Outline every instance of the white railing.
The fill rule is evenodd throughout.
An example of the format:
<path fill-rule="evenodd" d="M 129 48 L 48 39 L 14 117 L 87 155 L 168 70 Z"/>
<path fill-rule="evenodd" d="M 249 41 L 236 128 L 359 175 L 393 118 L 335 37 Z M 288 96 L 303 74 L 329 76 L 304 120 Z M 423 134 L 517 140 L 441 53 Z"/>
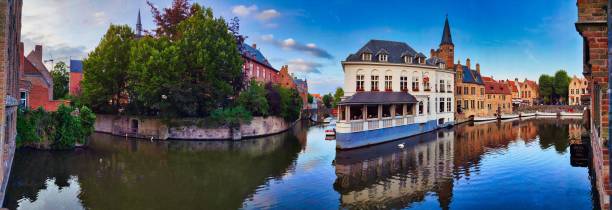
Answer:
<path fill-rule="evenodd" d="M 412 124 L 416 121 L 415 120 L 414 116 L 409 116 L 407 117 L 406 118 L 406 124 Z"/>
<path fill-rule="evenodd" d="M 400 126 L 405 124 L 405 118 L 401 117 L 400 118 L 396 118 L 395 121 L 395 126 Z"/>
<path fill-rule="evenodd" d="M 360 122 L 351 122 L 351 132 L 356 132 L 363 131 L 364 129 L 364 122 L 362 121 Z"/>
<path fill-rule="evenodd" d="M 379 127 L 379 121 L 377 120 L 370 120 L 372 121 L 368 121 L 368 130 L 372 130 L 380 128 Z"/>
<path fill-rule="evenodd" d="M 392 127 L 393 125 L 393 120 L 391 119 L 383 119 L 382 122 L 383 126 L 381 127 L 385 128 Z"/>
<path fill-rule="evenodd" d="M 365 120 L 345 121 L 340 121 L 337 126 L 337 130 L 341 130 L 344 132 L 357 132 L 370 130 L 374 130 L 382 128 L 387 128 L 397 126 L 401 126 L 415 123 L 415 116 L 408 116 L 404 117 L 387 118 L 379 120 L 377 119 L 372 119 L 364 121 Z"/>

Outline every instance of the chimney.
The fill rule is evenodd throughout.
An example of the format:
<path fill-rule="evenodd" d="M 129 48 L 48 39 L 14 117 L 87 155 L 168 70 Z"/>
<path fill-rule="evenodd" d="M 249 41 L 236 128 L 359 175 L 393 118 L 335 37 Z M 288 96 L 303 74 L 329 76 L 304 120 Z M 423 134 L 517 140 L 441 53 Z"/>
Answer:
<path fill-rule="evenodd" d="M 35 48 L 33 55 L 35 59 L 42 62 L 42 59 L 43 49 L 42 45 L 36 45 Z"/>
<path fill-rule="evenodd" d="M 476 69 L 479 74 L 480 72 L 480 65 L 478 62 L 476 65 Z"/>
<path fill-rule="evenodd" d="M 257 49 L 257 47 L 256 43 L 253 43 L 252 46 L 252 48 Z"/>
<path fill-rule="evenodd" d="M 467 58 L 466 61 L 466 66 L 469 68 L 467 69 L 471 69 L 471 63 L 469 58 Z"/>

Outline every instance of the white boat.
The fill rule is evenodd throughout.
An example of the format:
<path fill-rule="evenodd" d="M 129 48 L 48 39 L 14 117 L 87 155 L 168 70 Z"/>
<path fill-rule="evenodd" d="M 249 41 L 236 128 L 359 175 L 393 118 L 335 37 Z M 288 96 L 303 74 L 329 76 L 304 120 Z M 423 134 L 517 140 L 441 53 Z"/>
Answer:
<path fill-rule="evenodd" d="M 497 120 L 497 118 L 492 116 L 490 117 L 475 117 L 474 116 L 473 121 L 477 122 L 490 121 Z"/>
<path fill-rule="evenodd" d="M 332 117 L 327 117 L 329 118 L 325 118 L 323 122 L 327 124 L 327 123 L 331 123 L 333 119 Z"/>
<path fill-rule="evenodd" d="M 510 119 L 519 118 L 519 115 L 517 114 L 502 114 L 500 117 L 500 119 L 504 120 L 505 119 Z"/>
<path fill-rule="evenodd" d="M 520 117 L 531 117 L 536 116 L 536 113 L 527 113 L 521 112 L 520 115 Z"/>
<path fill-rule="evenodd" d="M 560 115 L 563 116 L 581 117 L 583 116 L 583 113 L 573 112 L 561 112 Z"/>
<path fill-rule="evenodd" d="M 548 116 L 552 117 L 553 116 L 555 117 L 559 114 L 552 112 L 538 112 L 540 111 L 536 112 L 536 116 Z"/>

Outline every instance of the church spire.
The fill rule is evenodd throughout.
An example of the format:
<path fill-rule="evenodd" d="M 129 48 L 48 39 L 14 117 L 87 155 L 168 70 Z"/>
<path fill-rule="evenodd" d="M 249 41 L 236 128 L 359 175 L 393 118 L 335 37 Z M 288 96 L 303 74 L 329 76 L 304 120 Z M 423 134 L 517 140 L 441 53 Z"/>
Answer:
<path fill-rule="evenodd" d="M 451 32 L 448 19 L 448 14 L 446 17 L 443 33 L 442 38 L 440 45 L 442 45 L 447 44 L 454 45 L 452 41 Z"/>
<path fill-rule="evenodd" d="M 141 15 L 140 10 L 139 8 L 138 14 L 136 26 L 136 32 L 137 37 L 142 37 L 142 30 Z"/>

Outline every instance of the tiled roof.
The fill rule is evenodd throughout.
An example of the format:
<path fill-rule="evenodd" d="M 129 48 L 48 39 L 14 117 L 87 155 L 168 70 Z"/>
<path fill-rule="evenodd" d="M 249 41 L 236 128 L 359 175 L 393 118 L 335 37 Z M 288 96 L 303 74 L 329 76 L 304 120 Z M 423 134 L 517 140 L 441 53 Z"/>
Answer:
<path fill-rule="evenodd" d="M 427 58 L 426 63 L 427 65 L 431 65 L 436 66 L 440 64 L 441 63 L 446 63 L 440 58 L 436 57 L 432 57 L 428 59 Z"/>
<path fill-rule="evenodd" d="M 507 80 L 508 86 L 510 86 L 510 87 L 512 91 L 513 92 L 518 92 L 518 89 L 517 85 L 515 81 Z"/>
<path fill-rule="evenodd" d="M 260 51 L 245 43 L 243 45 L 241 54 L 245 57 L 247 57 L 254 60 L 259 63 L 274 70 L 277 70 L 271 66 L 271 65 L 265 57 Z"/>
<path fill-rule="evenodd" d="M 404 92 L 358 92 L 352 96 L 347 99 L 340 102 L 340 105 L 363 104 L 389 104 L 410 103 L 416 103 L 418 102 L 414 96 L 408 93 Z"/>
<path fill-rule="evenodd" d="M 414 49 L 407 44 L 403 42 L 390 41 L 382 40 L 371 40 L 362 47 L 362 48 L 355 53 L 349 55 L 346 59 L 346 61 L 362 61 L 361 54 L 365 52 L 370 53 L 387 52 L 388 54 L 387 63 L 399 63 L 404 64 L 405 62 L 403 58 L 404 55 L 415 57 L 420 56 L 418 57 L 427 58 L 424 54 L 416 52 Z M 373 57 L 372 62 L 378 62 L 378 60 Z M 413 60 L 413 64 L 416 64 L 417 60 Z"/>
<path fill-rule="evenodd" d="M 467 83 L 483 85 L 484 84 L 481 76 L 479 72 L 478 74 L 478 71 L 470 69 L 466 66 L 462 66 L 463 70 L 463 79 L 462 77 L 463 83 Z"/>
<path fill-rule="evenodd" d="M 511 91 L 509 87 L 506 84 L 495 81 L 490 81 L 492 82 L 485 82 L 485 93 L 488 94 L 502 94 L 511 95 Z"/>
<path fill-rule="evenodd" d="M 80 60 L 70 60 L 70 72 L 78 73 L 82 73 L 83 69 L 83 62 Z"/>

